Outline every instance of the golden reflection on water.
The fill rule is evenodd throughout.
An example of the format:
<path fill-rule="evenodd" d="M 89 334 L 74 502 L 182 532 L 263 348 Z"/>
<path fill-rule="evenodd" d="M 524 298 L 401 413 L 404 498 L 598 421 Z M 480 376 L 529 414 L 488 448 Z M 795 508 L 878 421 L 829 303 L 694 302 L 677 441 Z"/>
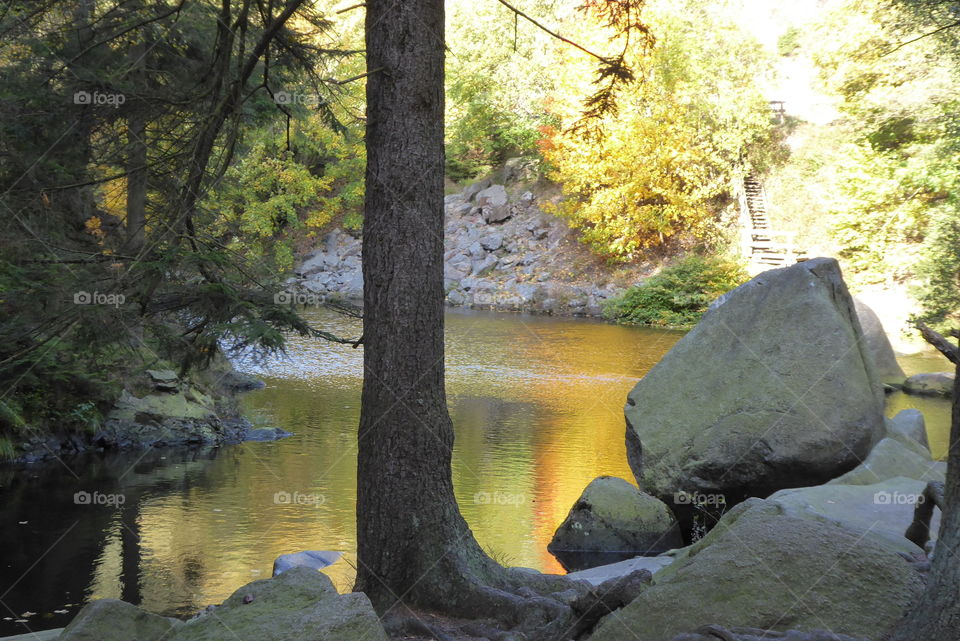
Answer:
<path fill-rule="evenodd" d="M 677 332 L 626 328 L 584 321 L 479 313 L 448 313 L 447 397 L 456 432 L 452 471 L 460 508 L 482 546 L 502 562 L 562 573 L 562 568 L 545 549 L 553 533 L 587 483 L 598 475 L 609 474 L 633 480 L 625 460 L 622 406 L 628 391 L 681 335 Z M 209 463 L 197 485 L 141 503 L 139 519 L 143 554 L 141 565 L 143 604 L 153 610 L 170 611 L 170 594 L 180 595 L 183 609 L 220 601 L 244 583 L 269 574 L 275 556 L 306 549 L 341 550 L 345 559 L 325 570 L 341 590 L 349 590 L 354 577 L 356 432 L 362 371 L 362 351 L 343 346 L 293 339 L 287 359 L 245 366 L 266 380 L 268 388 L 247 395 L 246 406 L 262 423 L 283 427 L 296 435 L 277 443 L 250 443 L 227 449 Z M 276 492 L 322 497 L 318 505 L 277 505 Z M 344 334 L 352 334 L 345 321 L 316 312 L 318 320 Z M 103 574 L 114 574 L 116 561 L 100 564 Z"/>

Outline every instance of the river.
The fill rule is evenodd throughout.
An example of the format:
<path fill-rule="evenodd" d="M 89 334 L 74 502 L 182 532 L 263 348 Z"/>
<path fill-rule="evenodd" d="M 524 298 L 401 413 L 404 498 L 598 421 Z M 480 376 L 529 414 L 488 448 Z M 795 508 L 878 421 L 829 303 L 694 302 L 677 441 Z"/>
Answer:
<path fill-rule="evenodd" d="M 343 551 L 344 558 L 326 570 L 340 590 L 349 590 L 353 576 L 355 529 L 356 436 L 362 375 L 362 349 L 292 337 L 287 357 L 262 362 L 242 361 L 239 366 L 265 380 L 267 387 L 244 396 L 245 407 L 254 423 L 288 429 L 295 436 L 273 443 L 248 443 L 216 450 L 147 452 L 89 456 L 25 468 L 0 468 L 0 636 L 26 631 L 13 620 L 28 611 L 32 630 L 64 626 L 86 600 L 105 597 L 122 598 L 163 614 L 185 616 L 224 599 L 243 583 L 270 576 L 273 559 L 281 554 L 308 549 Z M 483 547 L 500 562 L 562 573 L 545 546 L 588 481 L 604 473 L 632 479 L 624 454 L 623 404 L 628 391 L 683 334 L 679 332 L 615 326 L 598 321 L 450 310 L 447 315 L 447 381 L 449 408 L 457 432 L 452 465 L 459 506 Z M 927 414 L 935 453 L 945 451 L 948 403 L 897 396 L 891 398 L 891 409 L 917 405 Z M 322 310 L 312 310 L 312 321 L 339 335 L 357 336 L 356 322 Z M 928 354 L 903 361 L 908 373 L 945 368 Z M 99 493 L 103 504 L 76 504 L 75 492 Z"/>

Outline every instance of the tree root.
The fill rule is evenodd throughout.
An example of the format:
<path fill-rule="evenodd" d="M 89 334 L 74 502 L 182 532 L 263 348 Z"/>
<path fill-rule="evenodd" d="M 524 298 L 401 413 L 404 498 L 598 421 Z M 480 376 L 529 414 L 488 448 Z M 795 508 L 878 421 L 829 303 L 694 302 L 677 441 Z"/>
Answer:
<path fill-rule="evenodd" d="M 545 575 L 535 571 L 517 568 L 504 568 L 484 558 L 467 571 L 462 562 L 429 574 L 417 588 L 416 613 L 406 605 L 397 603 L 383 615 L 390 636 L 398 637 L 405 633 L 419 638 L 446 641 L 451 638 L 473 637 L 493 641 L 565 641 L 582 638 L 594 628 L 601 618 L 630 602 L 650 583 L 651 575 L 646 569 L 612 579 L 598 586 L 557 575 Z M 439 625 L 426 624 L 426 619 L 440 614 Z"/>

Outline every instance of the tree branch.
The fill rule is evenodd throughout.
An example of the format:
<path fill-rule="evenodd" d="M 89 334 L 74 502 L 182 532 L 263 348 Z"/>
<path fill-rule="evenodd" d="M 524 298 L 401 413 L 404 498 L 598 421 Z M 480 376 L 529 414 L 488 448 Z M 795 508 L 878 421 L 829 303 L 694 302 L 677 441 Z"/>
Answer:
<path fill-rule="evenodd" d="M 960 366 L 960 347 L 952 344 L 946 338 L 923 323 L 918 321 L 916 326 L 925 340 L 933 346 L 939 351 L 949 360 L 956 365 Z M 960 337 L 960 331 L 956 330 L 952 330 L 949 334 L 955 337 Z"/>

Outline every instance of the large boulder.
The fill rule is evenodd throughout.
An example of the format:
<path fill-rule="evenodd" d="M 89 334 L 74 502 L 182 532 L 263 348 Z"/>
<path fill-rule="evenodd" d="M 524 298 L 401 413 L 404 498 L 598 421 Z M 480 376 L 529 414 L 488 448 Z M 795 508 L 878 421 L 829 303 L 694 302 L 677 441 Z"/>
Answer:
<path fill-rule="evenodd" d="M 643 555 L 653 556 L 670 549 L 680 547 L 683 543 L 676 520 L 668 506 L 658 499 L 643 493 L 625 480 L 609 476 L 602 476 L 592 481 L 585 489 L 555 533 L 547 548 L 567 570 L 578 570 Z"/>
<path fill-rule="evenodd" d="M 904 384 L 903 391 L 909 394 L 924 396 L 945 397 L 952 397 L 953 393 L 955 377 L 955 373 L 951 372 L 944 372 L 940 373 L 923 373 L 914 375 L 906 379 Z"/>
<path fill-rule="evenodd" d="M 867 353 L 872 357 L 876 372 L 883 383 L 901 385 L 906 377 L 896 358 L 894 351 L 878 316 L 868 305 L 857 298 L 854 298 L 855 308 L 863 333 Z"/>
<path fill-rule="evenodd" d="M 924 587 L 922 576 L 911 563 L 882 545 L 837 525 L 785 515 L 779 505 L 759 499 L 750 499 L 727 513 L 714 530 L 653 578 L 653 583 L 625 608 L 611 614 L 603 620 L 590 641 L 666 641 L 710 623 L 726 627 L 753 627 L 783 632 L 788 630 L 809 631 L 827 629 L 837 634 L 879 640 L 905 612 Z"/>
<path fill-rule="evenodd" d="M 730 506 L 752 496 L 766 496 L 779 489 L 821 484 L 855 467 L 883 435 L 883 390 L 866 350 L 857 316 L 836 260 L 820 258 L 764 273 L 718 299 L 702 319 L 630 392 L 625 410 L 628 460 L 641 488 L 670 503 L 675 495 L 715 498 L 717 504 Z M 692 501 L 675 501 L 674 510 L 688 527 L 697 506 Z"/>

